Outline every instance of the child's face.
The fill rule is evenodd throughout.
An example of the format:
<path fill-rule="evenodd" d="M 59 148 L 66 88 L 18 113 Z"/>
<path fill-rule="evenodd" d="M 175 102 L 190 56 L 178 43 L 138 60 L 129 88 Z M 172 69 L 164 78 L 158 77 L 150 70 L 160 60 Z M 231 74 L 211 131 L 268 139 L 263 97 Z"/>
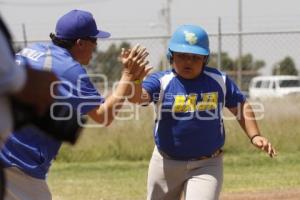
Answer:
<path fill-rule="evenodd" d="M 173 62 L 172 64 L 177 74 L 182 77 L 186 79 L 193 79 L 197 77 L 201 72 L 203 67 L 203 64 L 205 60 L 205 56 L 201 55 L 186 53 L 181 53 L 173 52 Z"/>

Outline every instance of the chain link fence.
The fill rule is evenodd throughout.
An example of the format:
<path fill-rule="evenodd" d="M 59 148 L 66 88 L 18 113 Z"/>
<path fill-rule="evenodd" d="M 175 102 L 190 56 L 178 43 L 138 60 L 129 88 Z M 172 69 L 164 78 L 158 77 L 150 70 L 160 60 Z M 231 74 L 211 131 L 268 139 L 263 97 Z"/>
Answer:
<path fill-rule="evenodd" d="M 210 48 L 212 53 L 216 53 L 221 60 L 221 52 L 226 52 L 231 59 L 239 59 L 239 49 L 241 49 L 241 55 L 251 54 L 254 60 L 261 60 L 265 62 L 265 66 L 257 72 L 242 72 L 241 77 L 241 86 L 243 90 L 247 90 L 250 79 L 254 76 L 260 74 L 271 75 L 273 67 L 287 56 L 291 57 L 295 63 L 298 70 L 300 69 L 300 31 L 287 31 L 283 32 L 260 32 L 236 33 L 227 33 L 213 34 L 209 35 L 210 39 Z M 169 37 L 164 36 L 142 37 L 136 36 L 138 37 L 110 38 L 112 39 L 100 40 L 98 43 L 98 49 L 104 51 L 109 48 L 112 44 L 119 45 L 123 42 L 127 42 L 133 46 L 138 43 L 146 47 L 150 53 L 149 57 L 150 63 L 156 70 L 167 69 L 170 67 L 166 59 L 166 55 L 167 45 Z M 22 48 L 35 42 L 49 42 L 47 41 L 16 41 L 15 44 L 18 49 Z M 235 80 L 237 80 L 237 71 L 231 71 L 227 73 Z M 241 43 L 239 43 L 239 36 L 241 36 Z M 219 67 L 222 71 L 222 66 Z"/>
<path fill-rule="evenodd" d="M 128 160 L 138 160 L 149 159 L 153 145 L 152 133 L 153 119 L 153 109 L 149 108 L 131 107 L 132 111 L 140 117 L 127 120 L 117 120 L 108 128 L 86 129 L 78 144 L 74 147 L 64 145 L 57 160 L 66 161 L 87 162 L 114 158 Z M 265 67 L 258 72 L 242 72 L 242 89 L 247 90 L 250 79 L 257 74 L 265 74 L 270 75 L 273 66 L 287 56 L 291 57 L 294 61 L 299 71 L 300 63 L 300 31 L 291 31 L 287 32 L 272 32 L 242 33 L 242 43 L 238 42 L 239 33 L 214 34 L 210 35 L 210 45 L 212 53 L 216 53 L 221 56 L 220 52 L 226 52 L 231 58 L 238 59 L 240 46 L 243 54 L 251 54 L 255 60 L 257 59 L 265 61 Z M 170 37 L 160 36 L 154 37 L 143 37 L 115 38 L 98 41 L 98 49 L 104 51 L 109 48 L 112 44 L 119 45 L 123 42 L 129 43 L 133 46 L 134 44 L 138 43 L 146 47 L 150 53 L 150 63 L 156 70 L 170 68 L 167 64 L 166 57 L 167 42 Z M 46 41 L 19 41 L 14 44 L 19 48 L 23 48 L 25 44 L 29 45 L 34 42 L 48 42 Z M 233 79 L 237 80 L 237 71 L 227 72 Z M 128 115 L 131 113 L 127 112 L 120 115 Z M 266 129 L 272 128 L 272 124 L 270 124 Z"/>

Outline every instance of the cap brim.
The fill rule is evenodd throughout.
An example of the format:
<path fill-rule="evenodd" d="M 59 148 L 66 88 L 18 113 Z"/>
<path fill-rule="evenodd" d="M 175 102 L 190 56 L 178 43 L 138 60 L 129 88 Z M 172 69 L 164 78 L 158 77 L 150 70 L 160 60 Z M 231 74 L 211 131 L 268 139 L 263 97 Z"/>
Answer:
<path fill-rule="evenodd" d="M 103 31 L 98 30 L 98 34 L 92 37 L 101 38 L 109 38 L 111 35 L 109 32 Z"/>

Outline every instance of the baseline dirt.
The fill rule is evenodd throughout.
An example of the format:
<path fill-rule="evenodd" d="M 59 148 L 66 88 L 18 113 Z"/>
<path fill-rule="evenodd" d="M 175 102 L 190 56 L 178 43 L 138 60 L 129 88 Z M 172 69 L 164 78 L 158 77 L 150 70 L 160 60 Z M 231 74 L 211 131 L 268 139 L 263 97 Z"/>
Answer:
<path fill-rule="evenodd" d="M 221 196 L 220 200 L 300 200 L 300 188 L 296 189 L 282 190 L 271 191 L 259 192 L 252 192 L 230 193 L 223 193 Z"/>

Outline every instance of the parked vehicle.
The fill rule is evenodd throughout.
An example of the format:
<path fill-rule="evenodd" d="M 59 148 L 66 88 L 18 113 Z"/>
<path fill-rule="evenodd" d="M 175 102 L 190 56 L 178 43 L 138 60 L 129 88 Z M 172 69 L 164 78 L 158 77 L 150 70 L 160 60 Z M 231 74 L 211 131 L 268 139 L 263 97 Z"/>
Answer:
<path fill-rule="evenodd" d="M 289 95 L 300 95 L 300 77 L 296 76 L 276 75 L 278 76 L 258 76 L 253 78 L 250 83 L 249 90 L 249 97 L 253 99 L 260 99 L 278 97 L 283 97 Z"/>

